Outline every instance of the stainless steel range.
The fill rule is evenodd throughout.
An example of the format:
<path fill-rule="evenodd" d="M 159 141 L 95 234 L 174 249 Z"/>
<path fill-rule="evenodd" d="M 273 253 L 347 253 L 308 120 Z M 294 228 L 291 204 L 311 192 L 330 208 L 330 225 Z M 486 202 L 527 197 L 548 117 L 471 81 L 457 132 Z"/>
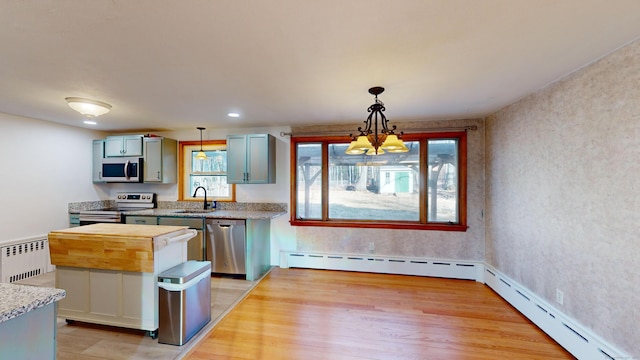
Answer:
<path fill-rule="evenodd" d="M 115 202 L 117 207 L 111 208 L 88 210 L 81 210 L 79 213 L 79 219 L 80 225 L 86 225 L 98 223 L 119 223 L 124 222 L 123 219 L 122 212 L 127 211 L 149 209 L 155 208 L 157 204 L 155 193 L 136 193 L 127 192 L 123 193 L 118 193 Z"/>

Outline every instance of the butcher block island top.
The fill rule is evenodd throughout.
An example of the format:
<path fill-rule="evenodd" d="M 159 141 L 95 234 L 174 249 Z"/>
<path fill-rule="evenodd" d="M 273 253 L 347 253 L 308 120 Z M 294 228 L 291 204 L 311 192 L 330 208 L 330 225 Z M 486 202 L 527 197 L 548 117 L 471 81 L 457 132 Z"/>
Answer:
<path fill-rule="evenodd" d="M 155 226 L 113 223 L 100 223 L 53 231 L 48 234 L 49 246 L 52 264 L 60 266 L 138 272 L 154 272 L 154 251 L 171 239 L 162 238 L 189 228 L 185 226 Z"/>

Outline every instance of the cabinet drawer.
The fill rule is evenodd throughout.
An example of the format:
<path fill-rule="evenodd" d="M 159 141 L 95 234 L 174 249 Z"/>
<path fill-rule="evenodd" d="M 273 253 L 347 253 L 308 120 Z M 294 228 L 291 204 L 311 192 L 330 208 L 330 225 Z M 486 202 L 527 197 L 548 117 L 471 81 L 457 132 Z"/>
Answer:
<path fill-rule="evenodd" d="M 170 217 L 158 217 L 158 225 L 181 226 L 189 226 L 189 228 L 202 230 L 204 227 L 204 220 L 201 218 L 192 218 Z"/>
<path fill-rule="evenodd" d="M 158 225 L 158 218 L 153 216 L 126 216 L 126 223 L 129 224 L 152 225 Z"/>

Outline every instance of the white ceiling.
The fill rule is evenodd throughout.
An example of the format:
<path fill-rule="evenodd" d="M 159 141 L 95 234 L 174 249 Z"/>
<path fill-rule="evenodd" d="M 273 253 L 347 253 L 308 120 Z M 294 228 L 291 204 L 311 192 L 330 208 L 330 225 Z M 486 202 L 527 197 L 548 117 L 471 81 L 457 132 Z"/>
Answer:
<path fill-rule="evenodd" d="M 380 98 L 387 106 L 386 115 L 392 120 L 429 120 L 485 116 L 604 56 L 640 36 L 640 0 L 268 0 L 0 0 L 0 112 L 84 127 L 82 116 L 66 106 L 65 96 L 85 97 L 110 103 L 113 111 L 98 118 L 96 129 L 108 131 L 146 131 L 181 130 L 203 126 L 209 128 L 229 128 L 316 124 L 349 123 L 359 126 L 374 98 L 366 91 L 373 85 L 387 88 Z M 241 113 L 240 119 L 229 119 L 226 114 L 232 110 Z"/>

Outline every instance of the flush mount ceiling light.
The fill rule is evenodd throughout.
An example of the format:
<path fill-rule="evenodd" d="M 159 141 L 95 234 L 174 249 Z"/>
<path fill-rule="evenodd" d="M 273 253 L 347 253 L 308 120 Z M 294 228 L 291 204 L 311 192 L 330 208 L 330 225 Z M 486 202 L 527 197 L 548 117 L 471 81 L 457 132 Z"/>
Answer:
<path fill-rule="evenodd" d="M 205 160 L 207 157 L 202 148 L 202 142 L 203 144 L 202 135 L 202 131 L 206 129 L 202 127 L 197 127 L 197 128 L 200 132 L 200 151 L 197 153 L 196 158 L 197 159 L 201 160 Z"/>
<path fill-rule="evenodd" d="M 356 137 L 350 134 L 352 141 L 347 149 L 345 153 L 351 155 L 357 155 L 365 153 L 368 155 L 377 155 L 384 154 L 385 151 L 392 153 L 408 152 L 408 149 L 400 138 L 403 134 L 401 131 L 399 136 L 394 133 L 396 126 L 389 128 L 388 123 L 389 121 L 383 113 L 386 109 L 383 103 L 378 99 L 378 95 L 384 91 L 384 87 L 373 87 L 368 90 L 370 94 L 375 95 L 375 102 L 367 110 L 370 114 L 364 122 L 366 127 L 358 127 L 360 134 Z M 377 122 L 380 121 L 380 129 Z"/>
<path fill-rule="evenodd" d="M 78 112 L 83 115 L 90 117 L 95 117 L 106 114 L 111 110 L 112 106 L 104 102 L 99 101 L 75 97 L 67 97 L 65 99 L 70 107 Z"/>
<path fill-rule="evenodd" d="M 237 118 L 241 115 L 238 113 L 233 112 L 229 112 L 228 115 L 228 117 Z"/>

